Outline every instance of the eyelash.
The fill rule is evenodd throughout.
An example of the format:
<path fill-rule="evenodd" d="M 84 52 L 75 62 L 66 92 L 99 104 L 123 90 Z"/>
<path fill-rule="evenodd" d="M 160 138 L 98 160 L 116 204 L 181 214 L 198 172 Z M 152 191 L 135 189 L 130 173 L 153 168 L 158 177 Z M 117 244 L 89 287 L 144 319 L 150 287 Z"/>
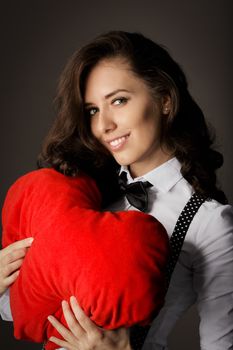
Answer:
<path fill-rule="evenodd" d="M 113 103 L 117 101 L 118 100 L 122 100 L 124 104 L 125 103 L 128 101 L 128 98 L 124 97 L 119 97 L 115 99 L 111 102 Z M 121 102 L 121 104 L 122 104 L 122 103 Z"/>
<path fill-rule="evenodd" d="M 123 101 L 119 104 L 116 105 L 122 105 L 122 103 L 125 104 L 129 99 L 130 98 L 123 97 L 119 97 L 115 99 L 110 103 L 114 104 L 114 103 L 119 100 Z M 90 107 L 92 108 L 86 109 L 86 112 L 88 116 L 93 116 L 96 114 L 91 114 L 92 109 L 93 110 L 97 110 L 99 108 L 94 107 Z"/>

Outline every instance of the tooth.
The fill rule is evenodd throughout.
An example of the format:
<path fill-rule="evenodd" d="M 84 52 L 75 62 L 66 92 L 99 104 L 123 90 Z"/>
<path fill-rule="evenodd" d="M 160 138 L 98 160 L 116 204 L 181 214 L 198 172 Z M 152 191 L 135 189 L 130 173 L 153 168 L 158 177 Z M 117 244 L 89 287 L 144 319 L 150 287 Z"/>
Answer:
<path fill-rule="evenodd" d="M 125 138 L 126 137 L 122 137 L 120 138 L 115 140 L 109 143 L 113 146 L 116 146 L 123 142 Z"/>

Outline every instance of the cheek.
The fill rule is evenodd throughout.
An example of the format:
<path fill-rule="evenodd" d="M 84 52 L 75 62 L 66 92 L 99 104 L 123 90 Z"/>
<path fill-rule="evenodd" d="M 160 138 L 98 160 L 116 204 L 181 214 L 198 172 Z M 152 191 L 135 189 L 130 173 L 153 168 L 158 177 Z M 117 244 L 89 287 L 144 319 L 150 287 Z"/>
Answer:
<path fill-rule="evenodd" d="M 138 127 L 133 134 L 134 138 L 134 139 L 137 143 L 139 148 L 147 148 L 150 144 L 155 142 L 158 138 L 158 133 L 156 128 L 150 124 L 145 124 Z"/>
<path fill-rule="evenodd" d="M 142 115 L 141 113 L 142 117 L 138 120 L 137 127 L 138 131 L 140 131 L 142 135 L 146 142 L 146 138 L 151 139 L 149 138 L 157 136 L 156 137 L 160 135 L 161 125 L 161 118 L 160 114 L 155 112 L 148 108 L 147 111 L 146 109 Z"/>

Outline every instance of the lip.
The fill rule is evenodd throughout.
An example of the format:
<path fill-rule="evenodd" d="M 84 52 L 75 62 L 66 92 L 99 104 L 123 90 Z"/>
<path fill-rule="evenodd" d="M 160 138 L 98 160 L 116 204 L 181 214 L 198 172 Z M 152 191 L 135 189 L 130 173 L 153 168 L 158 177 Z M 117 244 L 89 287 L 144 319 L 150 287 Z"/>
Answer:
<path fill-rule="evenodd" d="M 130 135 L 130 133 L 127 133 L 127 134 L 120 136 L 114 138 L 110 140 L 106 140 L 105 143 L 107 143 L 111 151 L 117 151 L 122 149 L 127 142 L 128 139 Z"/>

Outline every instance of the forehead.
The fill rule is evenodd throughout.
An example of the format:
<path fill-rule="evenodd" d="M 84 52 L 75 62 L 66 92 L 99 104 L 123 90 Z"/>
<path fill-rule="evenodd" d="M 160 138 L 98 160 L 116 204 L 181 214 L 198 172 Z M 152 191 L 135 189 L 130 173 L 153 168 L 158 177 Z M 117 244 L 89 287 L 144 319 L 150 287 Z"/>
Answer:
<path fill-rule="evenodd" d="M 96 97 L 104 96 L 114 90 L 119 89 L 131 89 L 136 87 L 141 88 L 144 84 L 143 80 L 136 76 L 132 70 L 130 64 L 125 59 L 121 58 L 113 58 L 100 61 L 90 72 L 86 80 L 84 95 L 85 101 L 90 100 Z"/>

